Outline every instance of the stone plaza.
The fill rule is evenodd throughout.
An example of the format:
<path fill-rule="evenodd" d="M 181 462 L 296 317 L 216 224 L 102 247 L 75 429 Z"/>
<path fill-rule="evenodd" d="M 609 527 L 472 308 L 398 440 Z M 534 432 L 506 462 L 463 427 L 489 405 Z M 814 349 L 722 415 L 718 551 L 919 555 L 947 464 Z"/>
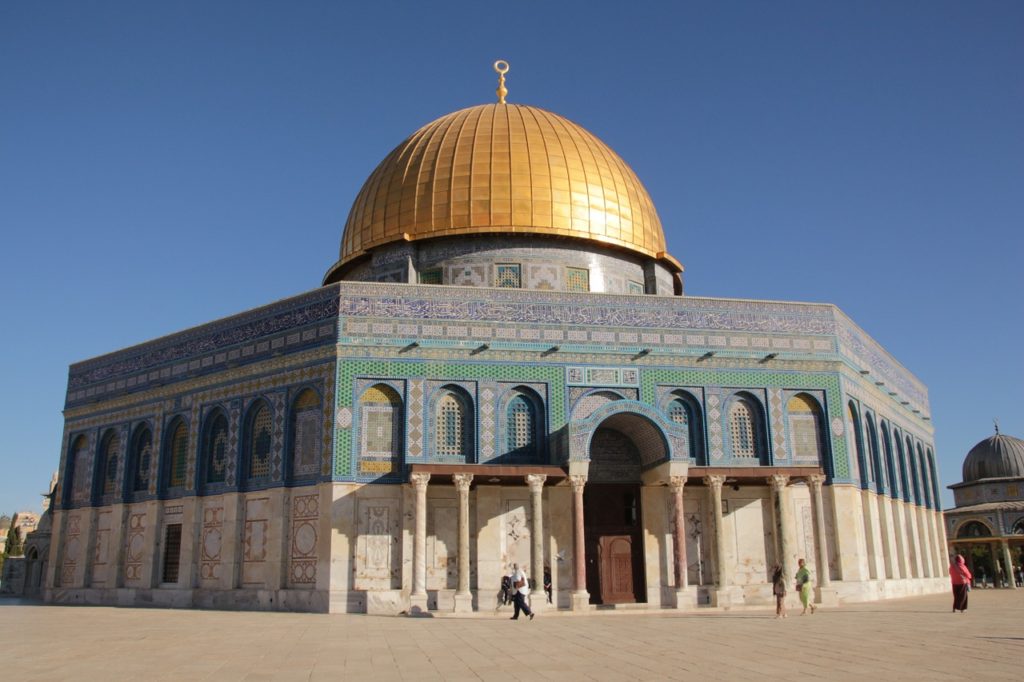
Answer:
<path fill-rule="evenodd" d="M 545 613 L 532 622 L 509 623 L 507 606 L 496 614 L 450 615 L 432 618 L 402 618 L 356 615 L 48 606 L 0 598 L 0 627 L 6 633 L 5 680 L 160 680 L 317 680 L 362 679 L 385 680 L 609 680 L 797 678 L 935 680 L 1018 679 L 1024 648 L 1024 591 L 974 590 L 966 614 L 951 614 L 948 593 L 820 609 L 816 615 L 800 617 L 791 599 L 789 619 L 777 621 L 768 609 L 673 611 L 613 611 L 582 617 L 569 612 Z M 40 642 L 59 641 L 62 645 L 40 652 Z"/>

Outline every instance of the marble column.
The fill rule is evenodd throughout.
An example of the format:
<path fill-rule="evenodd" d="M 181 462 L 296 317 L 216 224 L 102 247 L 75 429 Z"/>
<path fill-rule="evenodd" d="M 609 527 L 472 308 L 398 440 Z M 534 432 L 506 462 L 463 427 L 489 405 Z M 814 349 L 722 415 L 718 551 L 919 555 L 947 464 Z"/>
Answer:
<path fill-rule="evenodd" d="M 570 479 L 573 495 L 573 520 L 574 524 L 573 543 L 573 585 L 572 606 L 573 610 L 585 610 L 589 605 L 589 594 L 586 588 L 585 526 L 584 519 L 584 489 L 588 477 L 581 475 L 571 475 Z"/>
<path fill-rule="evenodd" d="M 711 498 L 714 525 L 716 576 L 717 589 L 714 595 L 713 603 L 717 606 L 729 606 L 731 602 L 729 590 L 731 579 L 731 573 L 727 564 L 726 551 L 726 546 L 723 523 L 722 486 L 726 477 L 719 475 L 704 476 L 704 483 L 708 487 Z"/>
<path fill-rule="evenodd" d="M 457 588 L 454 598 L 454 612 L 471 612 L 473 608 L 470 587 L 470 536 L 469 495 L 473 474 L 465 473 L 455 473 L 453 477 L 453 482 L 458 493 L 459 502 L 458 515 L 458 579 Z"/>
<path fill-rule="evenodd" d="M 688 580 L 688 564 L 686 550 L 686 533 L 684 503 L 684 487 L 687 480 L 686 476 L 670 476 L 669 483 L 673 501 L 673 534 L 676 589 L 676 609 L 688 608 L 695 605 L 687 596 Z"/>
<path fill-rule="evenodd" d="M 1002 552 L 1004 568 L 1006 572 L 1005 577 L 1007 582 L 1007 586 L 1013 589 L 1017 589 L 1018 586 L 1015 579 L 1013 568 L 1013 563 L 1008 540 L 1005 539 L 1000 541 Z"/>
<path fill-rule="evenodd" d="M 530 576 L 534 581 L 534 586 L 531 592 L 531 609 L 535 611 L 542 611 L 546 605 L 546 596 L 543 588 L 544 562 L 543 513 L 542 505 L 543 489 L 546 479 L 546 475 L 540 474 L 527 474 L 526 480 L 529 487 L 531 498 L 531 557 L 532 563 Z"/>
<path fill-rule="evenodd" d="M 790 536 L 793 525 L 790 518 L 787 488 L 789 481 L 789 477 L 781 474 L 775 474 L 768 477 L 767 481 L 771 489 L 772 503 L 775 519 L 775 530 L 777 537 L 776 548 L 778 552 L 778 560 L 787 579 L 791 578 L 795 573 L 792 558 L 792 545 Z"/>
<path fill-rule="evenodd" d="M 410 598 L 410 615 L 421 615 L 427 613 L 426 572 L 427 488 L 430 477 L 430 473 L 414 473 L 409 476 L 415 491 L 415 527 L 413 547 L 413 583 Z"/>
<path fill-rule="evenodd" d="M 827 533 L 823 501 L 823 485 L 826 478 L 823 474 L 816 474 L 808 477 L 808 484 L 810 488 L 814 539 L 815 539 L 817 584 L 815 591 L 815 602 L 825 604 L 838 604 L 838 592 L 831 587 Z"/>

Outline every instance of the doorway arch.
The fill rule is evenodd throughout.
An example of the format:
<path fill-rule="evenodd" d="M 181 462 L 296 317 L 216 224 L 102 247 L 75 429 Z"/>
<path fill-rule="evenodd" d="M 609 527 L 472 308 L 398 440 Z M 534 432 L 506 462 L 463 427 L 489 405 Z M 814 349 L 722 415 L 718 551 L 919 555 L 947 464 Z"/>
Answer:
<path fill-rule="evenodd" d="M 588 480 L 584 492 L 584 518 L 587 589 L 591 603 L 604 605 L 646 602 L 645 557 L 643 543 L 642 476 L 645 468 L 670 459 L 670 450 L 667 438 L 661 428 L 647 416 L 631 411 L 620 411 L 601 418 L 595 424 L 590 436 L 587 453 L 589 459 Z"/>

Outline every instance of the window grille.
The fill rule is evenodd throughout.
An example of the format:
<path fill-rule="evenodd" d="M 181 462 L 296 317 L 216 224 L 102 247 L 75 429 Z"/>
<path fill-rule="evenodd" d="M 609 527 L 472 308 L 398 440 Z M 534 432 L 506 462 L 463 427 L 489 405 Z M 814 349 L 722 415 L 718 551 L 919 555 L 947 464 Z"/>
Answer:
<path fill-rule="evenodd" d="M 567 269 L 567 291 L 574 292 L 590 292 L 589 279 L 589 271 L 584 268 L 573 268 L 571 267 Z"/>
<path fill-rule="evenodd" d="M 118 463 L 118 456 L 120 448 L 120 440 L 116 435 L 112 435 L 107 439 L 104 454 L 104 472 L 102 492 L 103 495 L 109 495 L 115 493 Z"/>
<path fill-rule="evenodd" d="M 733 455 L 737 457 L 752 458 L 757 456 L 754 426 L 754 415 L 750 405 L 744 400 L 737 400 L 733 405 L 730 411 L 729 424 Z"/>
<path fill-rule="evenodd" d="M 164 554 L 164 560 L 162 569 L 162 582 L 167 583 L 177 583 L 179 578 L 180 551 L 181 549 L 181 524 L 169 524 L 166 528 Z"/>
<path fill-rule="evenodd" d="M 453 394 L 447 394 L 438 401 L 438 417 L 436 426 L 437 454 L 443 457 L 458 457 L 465 454 L 466 427 L 464 409 L 460 401 Z"/>
<path fill-rule="evenodd" d="M 293 407 L 292 428 L 292 476 L 303 476 L 314 475 L 318 472 L 321 454 L 321 406 L 320 399 L 314 391 L 306 389 L 299 395 Z"/>
<path fill-rule="evenodd" d="M 645 288 L 643 284 L 638 282 L 632 281 L 628 281 L 628 293 L 632 295 L 641 295 L 645 293 Z"/>
<path fill-rule="evenodd" d="M 423 271 L 419 275 L 419 281 L 423 284 L 432 284 L 439 285 L 443 283 L 442 278 L 442 269 L 432 269 Z"/>
<path fill-rule="evenodd" d="M 519 264 L 498 264 L 496 267 L 496 282 L 494 286 L 504 288 L 521 288 L 521 269 Z"/>
<path fill-rule="evenodd" d="M 168 486 L 172 488 L 183 487 L 186 483 L 187 452 L 188 444 L 188 431 L 184 422 L 179 422 L 173 434 L 171 442 L 171 456 Z"/>
<path fill-rule="evenodd" d="M 134 457 L 133 491 L 138 492 L 148 491 L 149 485 L 152 451 L 152 435 L 149 429 L 145 427 L 136 438 Z"/>
<path fill-rule="evenodd" d="M 250 478 L 255 479 L 267 478 L 270 473 L 270 459 L 272 439 L 272 421 L 270 411 L 265 404 L 260 406 L 252 419 L 250 443 L 251 453 Z"/>
<path fill-rule="evenodd" d="M 507 412 L 507 447 L 509 452 L 516 452 L 522 454 L 534 454 L 536 434 L 535 430 L 536 422 L 533 406 L 525 396 L 519 395 L 511 400 Z"/>

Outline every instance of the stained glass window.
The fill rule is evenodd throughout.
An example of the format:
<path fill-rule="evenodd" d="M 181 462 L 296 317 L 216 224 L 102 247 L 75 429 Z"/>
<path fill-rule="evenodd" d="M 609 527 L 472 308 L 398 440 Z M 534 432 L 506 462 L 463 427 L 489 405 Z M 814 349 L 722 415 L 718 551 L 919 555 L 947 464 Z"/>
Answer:
<path fill-rule="evenodd" d="M 118 459 L 120 448 L 120 440 L 116 434 L 111 434 L 105 441 L 104 453 L 103 458 L 104 466 L 102 486 L 102 495 L 110 495 L 114 493 L 116 488 L 116 481 L 118 465 Z"/>
<path fill-rule="evenodd" d="M 206 454 L 207 468 L 207 483 L 225 483 L 228 458 L 228 422 L 224 415 L 218 412 L 211 423 L 206 444 L 207 450 Z"/>
<path fill-rule="evenodd" d="M 269 477 L 270 467 L 272 436 L 272 422 L 270 410 L 266 404 L 261 404 L 252 417 L 249 442 L 250 446 L 250 479 L 263 479 Z"/>
<path fill-rule="evenodd" d="M 188 446 L 188 431 L 184 421 L 179 421 L 173 433 L 170 443 L 170 459 L 168 487 L 173 488 L 183 487 L 186 483 L 187 454 Z"/>
<path fill-rule="evenodd" d="M 496 279 L 495 286 L 503 288 L 521 288 L 521 269 L 519 264 L 496 264 Z"/>
<path fill-rule="evenodd" d="M 509 402 L 507 413 L 507 448 L 510 453 L 525 456 L 531 456 L 535 453 L 536 445 L 536 418 L 534 410 L 534 406 L 528 398 L 522 395 L 518 395 Z"/>
<path fill-rule="evenodd" d="M 589 271 L 584 268 L 575 268 L 569 267 L 567 270 L 567 291 L 574 292 L 590 292 L 589 279 Z"/>
<path fill-rule="evenodd" d="M 632 295 L 641 295 L 645 293 L 645 288 L 643 284 L 638 282 L 632 281 L 628 281 L 628 293 Z"/>
<path fill-rule="evenodd" d="M 733 455 L 737 457 L 757 457 L 757 452 L 754 427 L 755 417 L 752 407 L 745 399 L 737 399 L 731 407 L 729 414 L 729 426 Z"/>
<path fill-rule="evenodd" d="M 293 406 L 292 419 L 292 476 L 299 477 L 317 475 L 319 468 L 322 449 L 322 438 L 321 429 L 322 419 L 320 398 L 312 389 L 306 389 L 300 393 Z"/>
<path fill-rule="evenodd" d="M 143 492 L 148 490 L 149 486 L 152 451 L 152 435 L 149 428 L 144 427 L 136 434 L 133 456 L 134 468 L 132 489 L 136 492 Z"/>

